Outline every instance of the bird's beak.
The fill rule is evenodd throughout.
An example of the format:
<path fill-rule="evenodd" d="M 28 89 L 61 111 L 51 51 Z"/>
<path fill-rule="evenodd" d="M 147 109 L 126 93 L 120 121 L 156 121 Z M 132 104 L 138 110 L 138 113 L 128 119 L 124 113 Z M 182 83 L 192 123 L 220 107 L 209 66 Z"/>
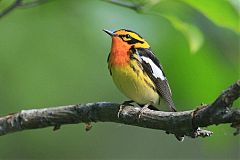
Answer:
<path fill-rule="evenodd" d="M 112 37 L 115 36 L 117 36 L 117 34 L 116 34 L 112 31 L 104 29 L 102 30 Z"/>

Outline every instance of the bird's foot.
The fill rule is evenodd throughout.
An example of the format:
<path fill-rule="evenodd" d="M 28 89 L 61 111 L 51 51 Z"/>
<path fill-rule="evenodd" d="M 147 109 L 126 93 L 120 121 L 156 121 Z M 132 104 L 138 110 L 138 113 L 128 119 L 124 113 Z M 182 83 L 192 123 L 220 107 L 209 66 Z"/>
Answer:
<path fill-rule="evenodd" d="M 145 111 L 146 111 L 151 104 L 150 103 L 145 105 L 144 105 L 142 109 L 141 107 L 141 110 L 139 112 L 138 118 L 139 120 L 144 112 Z"/>
<path fill-rule="evenodd" d="M 125 101 L 120 105 L 119 110 L 117 114 L 118 118 L 119 118 L 124 106 L 126 105 L 130 105 L 133 106 L 131 103 L 135 102 L 132 100 L 128 100 L 130 101 Z"/>

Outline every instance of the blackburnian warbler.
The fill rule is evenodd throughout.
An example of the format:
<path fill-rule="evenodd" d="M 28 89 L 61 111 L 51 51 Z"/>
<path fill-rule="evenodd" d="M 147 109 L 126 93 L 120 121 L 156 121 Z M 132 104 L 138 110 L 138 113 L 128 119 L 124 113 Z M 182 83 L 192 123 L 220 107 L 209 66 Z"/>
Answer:
<path fill-rule="evenodd" d="M 138 104 L 144 108 L 148 108 L 158 110 L 162 110 L 167 107 L 169 111 L 176 111 L 172 98 L 172 94 L 166 77 L 164 73 L 161 65 L 159 61 L 152 51 L 151 52 L 150 46 L 138 33 L 125 29 L 121 29 L 113 32 L 108 30 L 103 30 L 112 37 L 112 45 L 110 53 L 108 57 L 108 66 L 109 70 L 114 82 L 120 91 L 124 93 L 130 99 Z M 176 136 L 178 140 L 183 140 L 183 136 Z"/>

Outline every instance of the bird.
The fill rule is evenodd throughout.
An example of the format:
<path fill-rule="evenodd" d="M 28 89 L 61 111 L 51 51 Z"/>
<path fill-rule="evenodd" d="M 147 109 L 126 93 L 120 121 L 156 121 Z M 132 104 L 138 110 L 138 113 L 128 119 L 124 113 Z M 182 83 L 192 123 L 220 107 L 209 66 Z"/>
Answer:
<path fill-rule="evenodd" d="M 123 104 L 134 102 L 143 108 L 140 112 L 143 112 L 147 108 L 155 110 L 164 110 L 165 107 L 169 111 L 175 112 L 177 111 L 174 104 L 170 87 L 162 66 L 160 62 L 153 52 L 150 46 L 146 40 L 136 32 L 131 30 L 125 29 L 121 29 L 114 31 L 104 29 L 103 31 L 110 35 L 112 39 L 112 43 L 110 52 L 107 59 L 108 64 L 108 68 L 114 82 L 117 87 L 124 95 L 130 99 L 130 101 L 125 101 Z M 179 141 L 183 141 L 184 137 L 181 135 L 175 135 Z"/>

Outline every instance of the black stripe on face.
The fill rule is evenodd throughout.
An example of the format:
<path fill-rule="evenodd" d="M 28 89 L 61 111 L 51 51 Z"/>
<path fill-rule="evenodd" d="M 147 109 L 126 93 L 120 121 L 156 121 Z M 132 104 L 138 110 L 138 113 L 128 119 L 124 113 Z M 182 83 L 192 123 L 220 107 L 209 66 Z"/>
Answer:
<path fill-rule="evenodd" d="M 119 35 L 119 36 L 123 41 L 128 43 L 129 44 L 134 44 L 139 43 L 143 44 L 144 42 L 136 39 L 132 37 L 129 38 L 129 40 L 126 40 L 123 38 L 127 36 L 125 35 Z"/>
<path fill-rule="evenodd" d="M 145 42 L 132 38 L 131 40 L 127 41 L 125 41 L 129 44 L 134 44 L 139 43 L 143 44 Z"/>
<path fill-rule="evenodd" d="M 125 31 L 131 33 L 133 33 L 137 35 L 141 38 L 144 38 L 136 32 L 131 30 L 125 29 L 120 29 L 113 32 L 115 33 L 119 31 Z"/>

